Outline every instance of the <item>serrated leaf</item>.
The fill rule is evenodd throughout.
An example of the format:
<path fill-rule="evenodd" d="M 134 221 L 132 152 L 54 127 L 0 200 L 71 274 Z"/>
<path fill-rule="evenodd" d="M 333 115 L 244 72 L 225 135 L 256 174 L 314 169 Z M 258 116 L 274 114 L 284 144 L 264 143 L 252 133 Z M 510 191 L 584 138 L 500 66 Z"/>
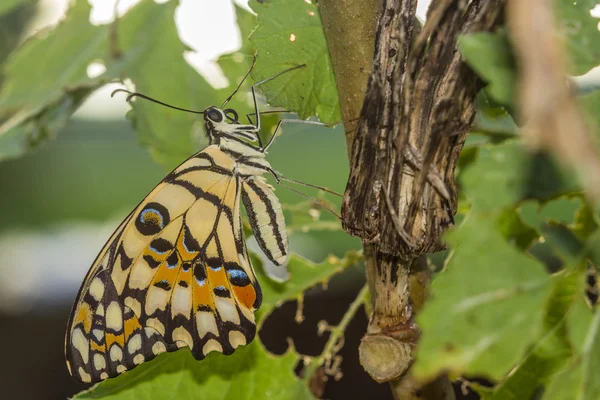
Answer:
<path fill-rule="evenodd" d="M 547 300 L 552 287 L 552 282 L 542 265 L 507 243 L 497 229 L 494 215 L 471 213 L 459 228 L 447 234 L 447 240 L 454 250 L 447 264 L 447 269 L 434 280 L 431 287 L 432 297 L 417 321 L 423 333 L 417 351 L 416 362 L 413 369 L 415 375 L 422 378 L 430 378 L 445 370 L 472 375 L 482 375 L 497 379 L 505 375 L 521 356 L 536 334 L 542 316 L 540 311 Z"/>
<path fill-rule="evenodd" d="M 318 7 L 310 2 L 293 0 L 283 0 L 275 2 L 251 0 L 248 5 L 258 14 L 258 25 L 250 38 L 258 52 L 257 63 L 252 75 L 257 82 L 275 75 L 287 69 L 305 64 L 304 67 L 285 73 L 259 87 L 266 97 L 269 105 L 278 106 L 297 113 L 303 120 L 316 114 L 322 122 L 329 123 L 340 121 L 341 116 L 337 90 L 329 53 L 320 18 Z"/>
<path fill-rule="evenodd" d="M 598 29 L 598 24 L 600 20 L 591 16 L 590 11 L 598 4 L 597 0 L 584 0 L 572 1 L 554 0 L 559 29 L 565 40 L 570 57 L 571 65 L 574 70 L 572 74 L 581 74 L 600 64 L 600 32 Z"/>
<path fill-rule="evenodd" d="M 495 33 L 478 33 L 460 36 L 458 40 L 458 47 L 466 62 L 476 73 L 488 83 L 486 90 L 490 97 L 497 102 L 508 107 L 513 111 L 515 108 L 515 91 L 517 80 L 516 64 L 512 50 L 504 30 L 500 30 Z"/>
<path fill-rule="evenodd" d="M 299 358 L 291 351 L 282 356 L 276 356 L 268 353 L 260 344 L 256 342 L 238 349 L 233 355 L 227 357 L 220 354 L 211 353 L 207 358 L 199 362 L 194 359 L 187 349 L 172 353 L 161 355 L 151 362 L 145 363 L 118 377 L 101 383 L 90 390 L 77 395 L 74 399 L 105 399 L 122 400 L 155 399 L 227 399 L 246 400 L 271 399 L 313 399 L 307 386 L 294 375 L 294 368 Z"/>
<path fill-rule="evenodd" d="M 511 400 L 530 399 L 536 391 L 565 366 L 572 354 L 572 349 L 567 332 L 567 316 L 575 300 L 576 296 L 583 291 L 584 274 L 582 268 L 569 270 L 557 278 L 553 291 L 546 305 L 542 331 L 525 358 L 511 373 L 507 379 L 495 388 L 493 394 L 485 397 L 485 399 L 502 400 Z"/>

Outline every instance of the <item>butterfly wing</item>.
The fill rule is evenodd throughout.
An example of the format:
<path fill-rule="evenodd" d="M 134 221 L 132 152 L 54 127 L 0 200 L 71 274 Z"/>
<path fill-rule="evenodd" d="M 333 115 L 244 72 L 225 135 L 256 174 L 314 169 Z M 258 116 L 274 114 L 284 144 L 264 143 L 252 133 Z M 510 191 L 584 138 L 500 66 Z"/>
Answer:
<path fill-rule="evenodd" d="M 266 183 L 265 179 L 261 176 L 249 176 L 243 182 L 242 195 L 243 203 L 248 215 L 249 221 L 257 241 L 261 249 L 270 260 L 277 265 L 285 265 L 288 255 L 288 241 L 285 222 L 280 202 L 274 193 L 273 188 Z"/>
<path fill-rule="evenodd" d="M 210 146 L 185 162 L 163 180 L 125 220 L 110 238 L 93 265 L 82 286 L 70 319 L 66 341 L 67 364 L 72 375 L 81 382 L 94 382 L 115 376 L 163 352 L 188 345 L 196 359 L 203 359 L 211 350 L 231 354 L 239 345 L 250 343 L 256 332 L 253 312 L 260 306 L 261 292 L 247 255 L 241 227 L 240 206 L 241 184 L 234 172 L 236 163 L 216 146 Z"/>

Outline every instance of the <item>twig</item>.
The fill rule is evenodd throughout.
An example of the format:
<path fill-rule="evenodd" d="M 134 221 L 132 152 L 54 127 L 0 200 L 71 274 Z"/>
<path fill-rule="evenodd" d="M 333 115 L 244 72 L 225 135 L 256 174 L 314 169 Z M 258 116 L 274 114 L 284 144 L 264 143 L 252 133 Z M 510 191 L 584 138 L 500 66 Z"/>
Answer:
<path fill-rule="evenodd" d="M 303 379 L 308 380 L 317 369 L 321 366 L 331 362 L 336 353 L 341 349 L 339 343 L 343 336 L 347 327 L 354 317 L 360 307 L 368 302 L 368 286 L 365 284 L 351 304 L 340 322 L 337 326 L 329 326 L 328 329 L 330 335 L 322 353 L 318 356 L 313 358 L 310 363 L 306 368 L 306 372 Z"/>

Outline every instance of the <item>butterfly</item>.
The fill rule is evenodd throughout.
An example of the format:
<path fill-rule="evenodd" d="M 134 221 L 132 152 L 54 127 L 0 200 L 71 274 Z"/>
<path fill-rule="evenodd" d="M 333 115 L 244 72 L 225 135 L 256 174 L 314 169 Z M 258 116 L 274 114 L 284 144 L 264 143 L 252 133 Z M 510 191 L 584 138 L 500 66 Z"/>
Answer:
<path fill-rule="evenodd" d="M 189 158 L 163 179 L 123 221 L 109 239 L 90 268 L 80 289 L 69 320 L 65 343 L 67 366 L 71 375 L 80 382 L 91 383 L 114 377 L 164 352 L 173 351 L 188 346 L 194 358 L 200 360 L 213 351 L 229 355 L 238 347 L 250 343 L 256 334 L 254 313 L 261 305 L 261 290 L 249 258 L 242 231 L 241 206 L 243 202 L 252 229 L 260 247 L 270 261 L 277 265 L 284 265 L 288 256 L 288 243 L 281 204 L 262 174 L 269 173 L 277 178 L 281 175 L 273 170 L 265 157 L 275 133 L 264 147 L 259 137 L 260 119 L 253 86 L 256 123 L 241 124 L 234 109 L 223 109 L 231 95 L 221 108 L 212 106 L 199 113 L 203 114 L 209 146 Z M 130 97 L 139 96 L 158 102 L 141 94 L 128 92 Z"/>

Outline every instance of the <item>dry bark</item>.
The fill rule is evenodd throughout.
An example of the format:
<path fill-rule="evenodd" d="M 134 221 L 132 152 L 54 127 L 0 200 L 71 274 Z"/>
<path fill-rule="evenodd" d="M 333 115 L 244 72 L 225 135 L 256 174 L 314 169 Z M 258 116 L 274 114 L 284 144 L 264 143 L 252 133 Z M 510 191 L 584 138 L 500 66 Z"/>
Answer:
<path fill-rule="evenodd" d="M 426 25 L 421 30 L 415 18 L 416 0 L 383 0 L 379 10 L 373 65 L 356 132 L 346 135 L 350 152 L 350 175 L 343 202 L 342 215 L 344 228 L 351 234 L 362 238 L 365 252 L 366 270 L 373 306 L 369 327 L 359 350 L 362 366 L 378 382 L 393 381 L 392 388 L 397 398 L 454 398 L 447 378 L 428 386 L 419 384 L 405 374 L 413 360 L 413 349 L 420 334 L 413 317 L 425 300 L 429 273 L 424 254 L 442 249 L 441 235 L 453 222 L 457 199 L 454 171 L 458 157 L 474 115 L 474 98 L 482 83 L 463 63 L 456 47 L 457 34 L 491 30 L 500 22 L 503 0 L 472 0 L 467 7 L 464 0 L 432 0 Z M 331 48 L 339 93 L 347 93 L 352 86 L 338 70 L 343 63 L 353 59 Z M 338 46 L 327 11 L 335 0 L 320 0 L 329 48 Z M 342 109 L 356 109 L 356 99 L 341 95 Z M 346 25 L 343 12 L 335 15 L 337 25 Z M 343 7 L 351 6 L 352 1 L 346 0 Z"/>

